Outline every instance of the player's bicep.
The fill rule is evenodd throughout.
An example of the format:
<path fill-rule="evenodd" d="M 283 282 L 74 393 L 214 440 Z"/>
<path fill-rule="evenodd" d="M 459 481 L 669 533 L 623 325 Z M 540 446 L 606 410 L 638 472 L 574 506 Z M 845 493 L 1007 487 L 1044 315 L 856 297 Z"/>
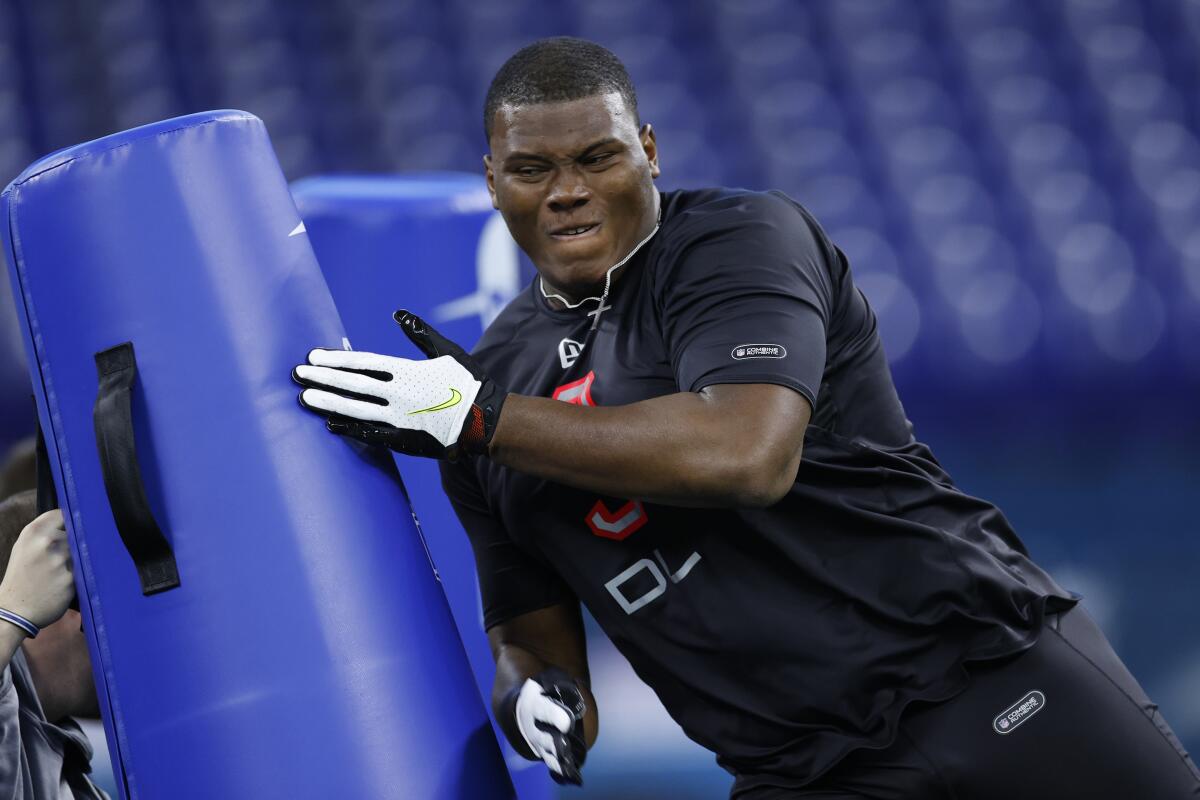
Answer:
<path fill-rule="evenodd" d="M 703 389 L 700 393 L 712 406 L 712 417 L 725 420 L 731 437 L 743 437 L 764 447 L 777 449 L 782 455 L 798 454 L 803 443 L 804 433 L 811 419 L 812 405 L 802 393 L 777 384 L 714 384 Z"/>

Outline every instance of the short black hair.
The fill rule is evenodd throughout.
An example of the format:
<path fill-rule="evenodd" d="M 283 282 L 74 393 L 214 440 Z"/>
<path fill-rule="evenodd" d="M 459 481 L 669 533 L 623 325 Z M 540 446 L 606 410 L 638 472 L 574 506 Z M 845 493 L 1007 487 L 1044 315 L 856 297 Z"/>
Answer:
<path fill-rule="evenodd" d="M 618 92 L 633 115 L 635 123 L 640 127 L 635 89 L 624 65 L 611 51 L 593 42 L 573 37 L 553 37 L 537 41 L 519 50 L 501 66 L 489 86 L 484 105 L 484 135 L 490 140 L 494 116 L 502 105 L 524 105 L 575 100 L 600 94 Z"/>

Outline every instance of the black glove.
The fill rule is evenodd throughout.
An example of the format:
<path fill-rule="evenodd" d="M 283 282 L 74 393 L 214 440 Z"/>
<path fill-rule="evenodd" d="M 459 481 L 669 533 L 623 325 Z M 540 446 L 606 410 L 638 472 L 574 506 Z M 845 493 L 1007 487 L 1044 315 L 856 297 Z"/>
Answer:
<path fill-rule="evenodd" d="M 583 733 L 583 720 L 587 706 L 575 681 L 564 671 L 558 668 L 549 668 L 510 691 L 502 705 L 500 723 L 510 740 L 522 739 L 536 757 L 546 764 L 554 781 L 560 784 L 582 785 L 581 768 L 585 762 L 587 749 Z"/>
<path fill-rule="evenodd" d="M 456 344 L 440 335 L 417 316 L 401 309 L 393 317 L 412 342 L 429 358 L 426 362 L 362 352 L 316 348 L 308 353 L 307 363 L 292 370 L 293 379 L 306 388 L 300 395 L 301 405 L 327 417 L 328 430 L 373 445 L 384 445 L 400 453 L 453 460 L 459 453 L 484 454 L 493 435 L 507 393 L 487 377 L 474 359 Z"/>

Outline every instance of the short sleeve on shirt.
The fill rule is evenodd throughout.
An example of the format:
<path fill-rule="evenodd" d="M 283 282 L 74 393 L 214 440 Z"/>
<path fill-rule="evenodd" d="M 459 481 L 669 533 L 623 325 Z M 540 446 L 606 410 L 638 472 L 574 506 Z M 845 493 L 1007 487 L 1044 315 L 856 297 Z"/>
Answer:
<path fill-rule="evenodd" d="M 510 538 L 501 521 L 492 515 L 469 463 L 443 463 L 441 469 L 443 487 L 459 519 L 470 539 L 475 558 L 479 581 L 485 630 L 526 613 L 559 604 L 578 602 L 573 593 L 553 571 L 518 545 Z"/>
<path fill-rule="evenodd" d="M 833 301 L 832 282 L 816 224 L 789 201 L 773 194 L 740 193 L 682 211 L 662 253 L 666 260 L 659 293 L 663 330 L 679 389 L 692 392 L 718 383 L 770 383 L 788 386 L 803 394 L 815 408 L 826 360 L 826 333 Z"/>

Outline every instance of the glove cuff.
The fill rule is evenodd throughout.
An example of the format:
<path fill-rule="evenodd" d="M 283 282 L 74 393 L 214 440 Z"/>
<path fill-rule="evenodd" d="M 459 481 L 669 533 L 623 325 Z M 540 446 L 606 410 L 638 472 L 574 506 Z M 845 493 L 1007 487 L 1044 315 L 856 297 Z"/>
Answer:
<path fill-rule="evenodd" d="M 485 380 L 468 413 L 458 440 L 458 444 L 461 450 L 470 455 L 479 455 L 486 454 L 491 440 L 494 434 L 501 410 L 507 396 L 493 381 Z"/>

